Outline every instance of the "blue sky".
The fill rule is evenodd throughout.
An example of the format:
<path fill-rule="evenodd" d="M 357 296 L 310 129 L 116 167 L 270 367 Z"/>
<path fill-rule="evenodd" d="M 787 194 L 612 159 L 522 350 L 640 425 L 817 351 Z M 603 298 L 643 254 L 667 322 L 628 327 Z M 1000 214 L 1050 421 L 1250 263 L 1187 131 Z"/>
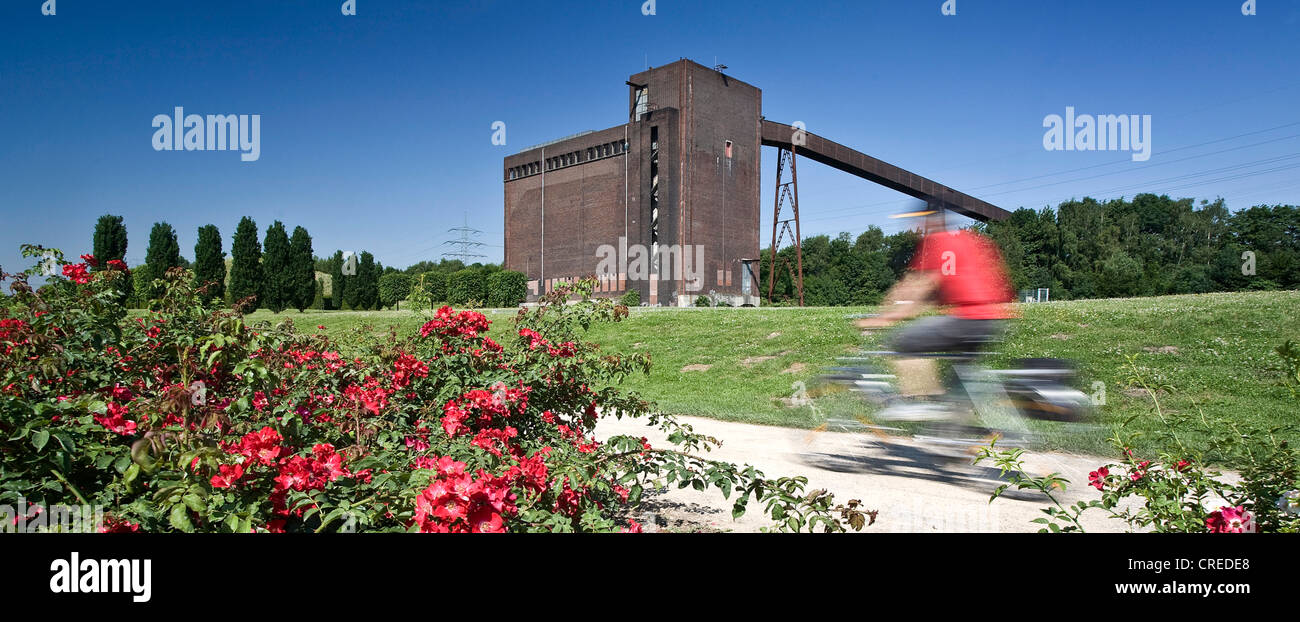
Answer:
<path fill-rule="evenodd" d="M 410 0 L 357 0 L 357 16 L 342 16 L 339 0 L 56 0 L 57 15 L 41 16 L 42 0 L 0 0 L 0 266 L 11 271 L 27 267 L 16 249 L 21 242 L 43 243 L 75 254 L 89 251 L 94 220 L 104 212 L 124 215 L 130 234 L 129 264 L 142 263 L 152 222 L 165 220 L 177 228 L 183 254 L 192 259 L 197 226 L 218 225 L 228 252 L 237 219 L 249 214 L 263 230 L 276 219 L 310 229 L 318 255 L 338 249 L 370 250 L 387 266 L 439 258 L 449 228 L 467 222 L 482 231 L 488 261 L 502 257 L 502 157 L 531 144 L 624 122 L 627 76 L 684 57 L 729 65 L 729 74 L 763 89 L 765 116 L 784 122 L 803 121 L 810 130 L 1009 209 L 1053 205 L 1070 198 L 1131 196 L 1140 190 L 1227 201 L 1230 209 L 1300 200 L 1300 1 L 1257 0 L 1257 16 L 1241 15 L 1242 0 L 956 0 L 957 16 L 941 16 L 942 0 L 771 1 L 657 0 L 653 17 L 641 14 L 642 0 L 433 2 Z M 800 167 L 800 195 L 805 235 L 899 226 L 885 217 L 905 205 L 904 196 L 813 163 Z M 243 163 L 236 152 L 154 151 L 152 119 L 178 106 L 193 114 L 261 114 L 261 159 Z M 1151 114 L 1153 154 L 1147 162 L 1132 162 L 1127 153 L 1044 150 L 1044 116 L 1064 113 L 1070 105 L 1080 114 Z M 768 245 L 775 150 L 764 152 L 762 244 Z M 492 122 L 507 123 L 507 146 L 491 145 Z"/>

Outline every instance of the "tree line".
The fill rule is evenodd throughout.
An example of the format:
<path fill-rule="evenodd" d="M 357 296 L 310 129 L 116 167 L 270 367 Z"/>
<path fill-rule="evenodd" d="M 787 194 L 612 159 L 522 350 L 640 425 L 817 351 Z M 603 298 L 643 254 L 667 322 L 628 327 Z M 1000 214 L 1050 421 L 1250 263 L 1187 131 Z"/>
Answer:
<path fill-rule="evenodd" d="M 303 227 L 297 225 L 290 234 L 282 221 L 273 222 L 259 242 L 259 229 L 253 218 L 243 216 L 236 229 L 227 260 L 219 229 L 211 224 L 200 227 L 192 264 L 182 256 L 174 227 L 165 222 L 155 223 L 150 233 L 145 263 L 132 268 L 132 284 L 122 294 L 124 302 L 140 309 L 162 293 L 155 281 L 173 267 L 190 268 L 207 304 L 243 305 L 248 311 L 262 307 L 277 313 L 286 309 L 325 309 L 373 310 L 398 307 L 408 297 L 431 305 L 439 303 L 514 306 L 524 301 L 525 275 L 502 270 L 497 264 L 466 265 L 459 261 L 419 262 L 403 270 L 385 266 L 364 250 L 350 264 L 340 249 L 324 259 L 313 254 L 311 234 Z M 122 216 L 104 215 L 96 223 L 92 241 L 93 253 L 101 266 L 114 259 L 124 260 L 128 244 L 127 231 Z"/>
<path fill-rule="evenodd" d="M 1300 288 L 1300 208 L 1291 205 L 1261 206 L 1230 212 L 1222 199 L 1210 202 L 1141 193 L 1133 198 L 1101 202 L 1090 198 L 1062 203 L 1055 208 L 1017 209 L 1008 220 L 976 224 L 972 228 L 993 238 L 1001 251 L 1016 290 L 1049 288 L 1052 300 Z M 913 230 L 886 235 L 874 225 L 854 239 L 847 233 L 808 237 L 802 241 L 805 304 L 823 306 L 876 304 L 905 270 L 921 236 Z M 774 304 L 798 304 L 792 270 L 783 267 L 782 260 L 795 264 L 793 247 L 780 250 Z M 763 249 L 759 293 L 767 300 L 770 251 Z"/>

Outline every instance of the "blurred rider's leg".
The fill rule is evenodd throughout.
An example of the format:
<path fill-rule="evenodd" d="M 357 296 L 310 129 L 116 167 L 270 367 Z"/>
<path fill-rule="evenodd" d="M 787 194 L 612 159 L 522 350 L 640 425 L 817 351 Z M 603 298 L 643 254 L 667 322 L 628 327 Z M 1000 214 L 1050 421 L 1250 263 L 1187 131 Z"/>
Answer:
<path fill-rule="evenodd" d="M 891 345 L 894 350 L 903 354 L 922 354 L 968 352 L 980 351 L 990 341 L 1000 334 L 1003 322 L 999 320 L 971 320 L 945 315 L 917 319 L 901 328 L 892 338 Z M 893 361 L 900 392 L 905 397 L 935 396 L 944 394 L 944 388 L 939 379 L 936 362 L 932 358 L 900 357 Z"/>
<path fill-rule="evenodd" d="M 916 319 L 900 328 L 891 339 L 891 346 L 894 351 L 906 354 L 917 354 L 949 351 L 956 343 L 946 335 L 952 332 L 948 325 L 953 318 L 949 316 L 934 316 Z M 899 393 L 906 398 L 943 395 L 944 391 L 939 378 L 936 362 L 932 358 L 898 357 L 890 361 L 898 380 Z"/>

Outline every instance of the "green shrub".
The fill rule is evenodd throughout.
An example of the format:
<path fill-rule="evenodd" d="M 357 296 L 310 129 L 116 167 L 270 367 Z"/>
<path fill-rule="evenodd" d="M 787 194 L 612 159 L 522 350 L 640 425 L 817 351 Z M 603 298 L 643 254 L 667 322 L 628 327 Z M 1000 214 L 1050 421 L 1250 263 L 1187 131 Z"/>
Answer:
<path fill-rule="evenodd" d="M 447 278 L 446 297 L 445 302 L 452 305 L 463 305 L 472 300 L 483 301 L 486 297 L 486 283 L 481 272 L 471 269 L 465 269 L 453 273 Z"/>
<path fill-rule="evenodd" d="M 417 310 L 430 310 L 432 307 L 432 300 L 426 280 L 427 274 L 420 274 L 412 279 L 410 290 L 407 300 L 411 308 Z"/>
<path fill-rule="evenodd" d="M 130 307 L 140 309 L 147 308 L 150 297 L 150 286 L 153 280 L 152 273 L 147 265 L 143 264 L 131 269 L 132 283 L 132 294 L 130 298 Z"/>
<path fill-rule="evenodd" d="M 487 280 L 487 303 L 489 307 L 509 308 L 517 306 L 526 300 L 527 294 L 527 277 L 520 272 L 501 270 L 491 273 Z"/>
<path fill-rule="evenodd" d="M 328 298 L 323 295 L 324 289 L 324 285 L 323 278 L 318 278 L 313 281 L 314 285 L 314 293 L 311 308 L 319 310 L 329 310 L 329 305 Z"/>
<path fill-rule="evenodd" d="M 449 273 L 438 271 L 425 273 L 425 286 L 428 292 L 430 300 L 435 303 L 447 301 L 447 288 Z"/>
<path fill-rule="evenodd" d="M 383 306 L 397 308 L 401 300 L 405 299 L 411 292 L 411 280 L 405 273 L 397 272 L 388 272 L 380 277 L 378 285 L 378 293 L 380 302 Z"/>
<path fill-rule="evenodd" d="M 620 297 L 620 302 L 627 307 L 636 307 L 640 305 L 640 298 L 639 291 L 635 289 L 629 289 L 625 294 Z"/>
<path fill-rule="evenodd" d="M 694 302 L 694 306 L 699 307 L 708 307 L 712 306 L 709 297 L 704 295 L 701 295 L 696 298 Z"/>

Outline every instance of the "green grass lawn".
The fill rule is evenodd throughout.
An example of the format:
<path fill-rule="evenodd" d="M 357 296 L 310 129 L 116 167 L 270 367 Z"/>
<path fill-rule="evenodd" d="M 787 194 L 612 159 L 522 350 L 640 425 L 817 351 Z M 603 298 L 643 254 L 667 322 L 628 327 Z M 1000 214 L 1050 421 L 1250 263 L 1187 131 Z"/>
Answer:
<path fill-rule="evenodd" d="M 1272 350 L 1288 339 L 1300 341 L 1300 292 L 1256 292 L 1020 305 L 1023 319 L 1013 325 L 996 359 L 1049 356 L 1074 360 L 1079 365 L 1085 390 L 1095 381 L 1105 382 L 1107 403 L 1098 410 L 1103 425 L 1083 431 L 1045 424 L 1054 448 L 1093 453 L 1114 454 L 1105 440 L 1115 423 L 1134 417 L 1129 429 L 1152 431 L 1159 426 L 1150 397 L 1130 383 L 1129 356 L 1149 384 L 1174 387 L 1159 395 L 1165 411 L 1195 413 L 1197 403 L 1208 415 L 1273 425 L 1295 423 L 1300 409 L 1281 379 L 1280 359 Z M 810 381 L 840 357 L 864 347 L 876 347 L 876 337 L 863 337 L 845 316 L 873 310 L 868 308 L 762 308 L 758 309 L 634 309 L 626 322 L 594 326 L 590 337 L 608 351 L 648 351 L 654 363 L 650 375 L 627 381 L 624 386 L 658 403 L 663 411 L 759 424 L 812 427 L 822 422 L 810 407 L 787 407 L 780 399 L 791 396 L 795 381 Z M 290 318 L 303 330 L 322 325 L 334 336 L 368 324 L 383 330 L 395 325 L 403 333 L 413 333 L 423 321 L 410 311 L 360 312 L 283 312 L 277 316 L 261 310 L 251 319 L 274 321 Z M 841 394 L 817 400 L 820 412 L 835 411 L 840 416 L 867 413 L 867 407 Z M 509 330 L 514 311 L 488 311 L 496 339 Z M 1183 437 L 1192 444 L 1203 438 L 1191 428 Z"/>

